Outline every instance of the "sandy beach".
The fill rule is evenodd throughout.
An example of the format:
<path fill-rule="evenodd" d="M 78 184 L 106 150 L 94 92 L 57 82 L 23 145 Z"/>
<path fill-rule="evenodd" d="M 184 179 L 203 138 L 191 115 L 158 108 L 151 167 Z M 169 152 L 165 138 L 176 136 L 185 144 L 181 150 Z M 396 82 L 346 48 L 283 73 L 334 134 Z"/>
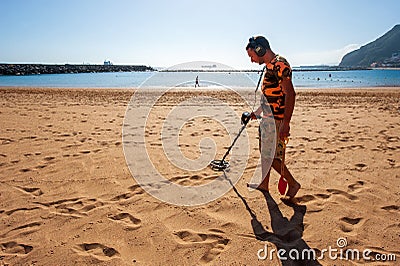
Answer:
<path fill-rule="evenodd" d="M 297 205 L 283 201 L 277 190 L 278 174 L 273 172 L 270 182 L 270 195 L 248 190 L 246 184 L 252 177 L 259 161 L 257 132 L 258 122 L 252 121 L 246 129 L 251 156 L 245 165 L 241 178 L 225 195 L 206 204 L 195 206 L 177 206 L 158 200 L 144 190 L 132 176 L 124 156 L 122 132 L 127 106 L 135 90 L 128 89 L 0 88 L 0 265 L 292 265 L 398 265 L 400 258 L 400 88 L 316 89 L 298 89 L 296 104 L 291 125 L 291 137 L 286 152 L 286 164 L 302 187 L 296 198 Z M 153 107 L 144 131 L 149 155 L 165 178 L 180 185 L 191 186 L 206 184 L 221 175 L 207 167 L 191 172 L 172 165 L 164 155 L 161 140 L 162 121 L 173 107 L 196 94 L 225 102 L 239 114 L 250 109 L 239 95 L 228 92 L 199 90 L 169 93 Z M 202 138 L 211 135 L 217 146 L 217 159 L 224 154 L 232 139 L 222 126 L 199 117 L 188 122 L 179 133 L 181 142 L 180 149 L 187 158 L 196 159 L 200 154 L 199 143 Z M 316 251 L 317 261 L 293 260 L 289 257 L 290 250 L 312 250 Z M 360 250 L 360 259 L 341 260 L 339 251 Z M 225 121 L 239 129 L 240 121 L 229 115 Z M 253 90 L 243 92 L 249 103 L 254 103 Z M 284 250 L 287 260 L 278 258 L 277 250 Z M 337 250 L 333 258 L 326 252 L 330 247 Z M 208 107 L 194 105 L 190 107 L 197 110 Z M 366 249 L 369 260 L 363 258 L 362 253 Z M 398 260 L 383 262 L 377 260 L 385 258 Z"/>

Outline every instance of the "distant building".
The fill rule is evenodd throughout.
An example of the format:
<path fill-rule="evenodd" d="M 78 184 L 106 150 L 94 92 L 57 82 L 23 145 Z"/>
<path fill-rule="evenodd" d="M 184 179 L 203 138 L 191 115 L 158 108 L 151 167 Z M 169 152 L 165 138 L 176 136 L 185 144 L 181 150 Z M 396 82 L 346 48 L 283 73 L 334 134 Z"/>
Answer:
<path fill-rule="evenodd" d="M 373 64 L 372 62 L 370 66 L 374 68 L 374 67 L 378 67 L 380 65 L 376 62 L 373 62 Z"/>
<path fill-rule="evenodd" d="M 392 53 L 392 55 L 391 60 L 394 61 L 398 61 L 400 58 L 400 52 L 394 52 L 396 53 Z"/>
<path fill-rule="evenodd" d="M 104 65 L 113 65 L 113 63 L 109 60 L 107 61 L 106 59 L 104 62 Z"/>
<path fill-rule="evenodd" d="M 394 52 L 391 57 L 384 60 L 383 62 L 385 66 L 391 66 L 398 65 L 400 62 L 400 53 L 398 52 Z"/>
<path fill-rule="evenodd" d="M 200 67 L 205 68 L 217 68 L 217 65 L 215 64 L 211 65 L 203 65 Z"/>

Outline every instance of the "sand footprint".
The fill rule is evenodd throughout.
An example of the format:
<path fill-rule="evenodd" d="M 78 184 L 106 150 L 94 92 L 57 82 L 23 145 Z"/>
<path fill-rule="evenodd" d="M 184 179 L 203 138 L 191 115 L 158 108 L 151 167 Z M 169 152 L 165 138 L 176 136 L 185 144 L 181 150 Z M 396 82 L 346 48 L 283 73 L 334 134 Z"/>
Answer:
<path fill-rule="evenodd" d="M 17 186 L 16 188 L 22 191 L 22 192 L 30 194 L 34 196 L 39 196 L 44 194 L 41 190 L 40 188 L 36 188 L 24 187 Z"/>
<path fill-rule="evenodd" d="M 103 206 L 105 204 L 96 199 L 90 198 L 92 199 L 80 198 L 74 198 L 70 199 L 64 199 L 47 203 L 33 202 L 50 208 L 54 208 L 54 213 L 61 215 L 71 216 L 75 218 L 80 218 L 88 215 L 87 213 L 96 208 Z"/>
<path fill-rule="evenodd" d="M 380 208 L 382 209 L 390 212 L 393 211 L 393 212 L 396 211 L 400 211 L 400 206 L 396 205 L 390 205 L 386 206 Z"/>
<path fill-rule="evenodd" d="M 214 180 L 220 176 L 218 175 L 209 175 L 205 173 L 201 174 L 187 175 L 172 177 L 174 178 L 169 179 L 170 181 L 178 184 L 184 186 L 189 186 L 193 185 L 195 186 L 203 184 L 207 181 Z"/>
<path fill-rule="evenodd" d="M 0 237 L 2 237 L 3 238 L 10 234 L 16 234 L 27 235 L 31 233 L 37 232 L 40 229 L 37 227 L 40 227 L 42 223 L 40 222 L 33 222 L 31 223 L 25 224 L 12 229 L 5 233 L 6 234 L 0 235 Z"/>
<path fill-rule="evenodd" d="M 340 218 L 340 228 L 343 232 L 347 233 L 351 232 L 355 229 L 360 227 L 364 224 L 365 220 L 365 219 L 360 217 L 354 218 L 347 217 L 344 217 Z"/>
<path fill-rule="evenodd" d="M 331 195 L 320 193 L 316 194 L 315 195 L 319 198 L 324 199 L 328 199 L 330 196 Z"/>
<path fill-rule="evenodd" d="M 113 248 L 104 245 L 99 243 L 85 243 L 77 245 L 77 247 L 73 249 L 80 255 L 87 256 L 91 256 L 101 261 L 110 260 L 112 257 L 119 256 L 119 252 Z"/>
<path fill-rule="evenodd" d="M 307 194 L 309 195 L 304 195 L 300 197 L 297 198 L 297 200 L 300 204 L 301 201 L 301 203 L 305 203 L 315 200 L 316 198 L 315 196 L 311 195 Z"/>
<path fill-rule="evenodd" d="M 368 166 L 366 164 L 362 163 L 358 163 L 356 164 L 355 165 L 356 168 L 351 170 L 355 170 L 361 172 L 362 172 L 366 170 Z"/>
<path fill-rule="evenodd" d="M 98 201 L 95 199 L 84 199 L 82 200 L 78 200 L 78 201 L 66 204 L 62 204 L 56 207 L 57 211 L 60 213 L 67 214 L 67 215 L 71 214 L 81 216 L 86 216 L 88 212 L 96 208 L 104 205 L 103 203 Z"/>
<path fill-rule="evenodd" d="M 351 195 L 351 194 L 341 190 L 335 189 L 327 189 L 327 191 L 333 194 L 340 195 L 345 197 L 349 199 L 350 200 L 357 200 L 358 198 L 357 196 Z"/>
<path fill-rule="evenodd" d="M 218 230 L 214 230 L 210 233 L 200 233 L 189 230 L 183 230 L 174 233 L 179 239 L 178 243 L 185 245 L 195 245 L 197 244 L 206 245 L 208 248 L 200 259 L 200 263 L 208 263 L 215 259 L 226 247 L 229 242 L 229 239 L 218 234 L 223 231 Z"/>
<path fill-rule="evenodd" d="M 339 195 L 353 201 L 358 199 L 359 198 L 351 193 L 356 192 L 358 192 L 364 189 L 365 182 L 363 181 L 357 181 L 357 182 L 349 185 L 348 188 L 349 193 L 338 189 L 327 189 L 325 190 L 329 193 L 319 193 L 312 195 L 308 194 L 297 198 L 298 203 L 306 203 L 306 204 L 310 203 L 309 207 L 308 208 L 308 212 L 317 212 L 322 211 L 324 206 L 325 200 L 330 198 L 333 195 Z"/>
<path fill-rule="evenodd" d="M 363 181 L 357 181 L 357 182 L 348 186 L 349 191 L 354 192 L 356 192 L 362 190 L 364 187 L 365 182 Z"/>
<path fill-rule="evenodd" d="M 190 177 L 189 175 L 184 175 L 182 176 L 177 176 L 170 179 L 171 182 L 178 183 L 180 185 L 185 186 L 189 186 L 191 184 Z"/>
<path fill-rule="evenodd" d="M 144 192 L 140 185 L 133 185 L 128 188 L 129 190 L 130 191 L 116 196 L 109 200 L 114 201 L 119 201 L 128 200 L 135 196 L 136 195 L 143 194 Z"/>
<path fill-rule="evenodd" d="M 305 203 L 308 207 L 306 208 L 308 208 L 307 212 L 311 213 L 312 212 L 319 212 L 323 210 L 325 205 L 325 199 L 331 198 L 330 197 L 330 195 L 321 193 L 317 193 L 319 194 L 311 195 L 304 195 L 300 197 L 296 198 L 298 202 L 299 203 L 303 204 Z"/>
<path fill-rule="evenodd" d="M 20 255 L 24 255 L 30 253 L 33 249 L 33 247 L 29 245 L 21 244 L 18 243 L 14 241 L 9 241 L 11 242 L 0 243 L 0 251 L 1 249 L 3 253 L 7 254 Z"/>
<path fill-rule="evenodd" d="M 133 230 L 138 229 L 141 225 L 141 220 L 135 217 L 128 213 L 120 213 L 116 215 L 108 215 L 108 218 L 114 221 L 115 221 L 119 222 L 125 226 L 127 230 Z"/>
<path fill-rule="evenodd" d="M 7 211 L 3 211 L 5 214 L 9 216 L 16 212 L 20 211 L 24 211 L 22 212 L 26 213 L 26 211 L 30 211 L 38 209 L 42 209 L 40 207 L 36 207 L 28 208 L 24 207 L 22 208 L 18 208 Z M 2 213 L 1 209 L 0 212 L 1 213 Z"/>
<path fill-rule="evenodd" d="M 10 144 L 11 143 L 15 142 L 15 140 L 7 138 L 1 138 L 0 136 L 0 141 L 1 141 L 0 145 Z"/>

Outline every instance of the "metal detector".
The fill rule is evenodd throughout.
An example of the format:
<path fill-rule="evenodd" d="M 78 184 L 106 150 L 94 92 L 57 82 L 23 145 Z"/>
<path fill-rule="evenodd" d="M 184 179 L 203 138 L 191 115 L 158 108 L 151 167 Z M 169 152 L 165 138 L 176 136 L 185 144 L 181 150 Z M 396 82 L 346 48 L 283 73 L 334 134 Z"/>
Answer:
<path fill-rule="evenodd" d="M 227 156 L 237 140 L 242 132 L 243 131 L 250 120 L 251 118 L 251 114 L 248 112 L 244 112 L 242 115 L 241 120 L 243 125 L 242 126 L 239 131 L 238 135 L 237 135 L 232 143 L 221 160 L 212 160 L 210 163 L 211 170 L 212 169 L 218 171 L 222 171 L 228 169 L 229 169 L 230 165 L 229 162 L 225 161 L 226 156 Z"/>
<path fill-rule="evenodd" d="M 242 115 L 241 120 L 242 126 L 239 131 L 238 135 L 237 135 L 232 143 L 221 160 L 213 160 L 210 162 L 210 166 L 212 170 L 218 171 L 222 171 L 226 170 L 230 168 L 230 166 L 229 162 L 225 161 L 226 156 L 228 155 L 232 148 L 244 129 L 245 129 L 249 121 L 252 119 L 253 113 L 245 112 Z M 261 72 L 256 89 L 255 90 L 255 100 L 256 102 L 256 94 L 260 84 L 265 68 L 265 65 L 263 69 Z M 254 102 L 253 111 L 255 106 L 255 102 Z"/>

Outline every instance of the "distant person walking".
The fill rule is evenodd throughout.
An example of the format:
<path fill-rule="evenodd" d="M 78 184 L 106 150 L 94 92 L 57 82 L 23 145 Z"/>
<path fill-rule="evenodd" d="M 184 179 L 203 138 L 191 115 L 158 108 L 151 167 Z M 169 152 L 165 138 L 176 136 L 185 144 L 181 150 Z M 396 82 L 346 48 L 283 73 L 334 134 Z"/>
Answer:
<path fill-rule="evenodd" d="M 196 77 L 195 84 L 195 88 L 198 87 L 200 87 L 199 83 L 199 79 L 197 75 Z"/>

